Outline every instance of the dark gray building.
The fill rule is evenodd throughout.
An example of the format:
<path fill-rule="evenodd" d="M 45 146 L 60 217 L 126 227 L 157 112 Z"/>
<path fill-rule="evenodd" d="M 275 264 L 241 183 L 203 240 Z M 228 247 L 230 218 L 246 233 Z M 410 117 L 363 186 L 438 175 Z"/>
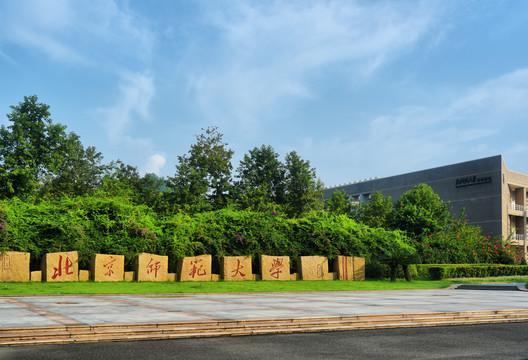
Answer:
<path fill-rule="evenodd" d="M 325 198 L 329 197 L 334 190 L 343 190 L 353 199 L 359 202 L 368 202 L 370 195 L 378 191 L 385 196 L 391 196 L 395 202 L 401 195 L 415 186 L 424 183 L 429 185 L 440 197 L 445 202 L 450 202 L 453 212 L 458 215 L 465 209 L 465 215 L 470 224 L 480 226 L 484 234 L 494 235 L 502 235 L 504 239 L 509 239 L 515 244 L 523 247 L 526 254 L 527 224 L 527 207 L 528 175 L 512 171 L 507 168 L 501 155 L 491 157 L 383 178 L 378 178 L 339 185 L 325 190 Z"/>

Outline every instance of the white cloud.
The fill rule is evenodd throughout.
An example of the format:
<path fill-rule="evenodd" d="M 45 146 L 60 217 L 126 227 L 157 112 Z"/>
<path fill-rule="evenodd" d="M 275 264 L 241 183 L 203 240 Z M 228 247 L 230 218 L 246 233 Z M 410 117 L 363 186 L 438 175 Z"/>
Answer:
<path fill-rule="evenodd" d="M 166 158 L 163 156 L 159 154 L 155 154 L 151 156 L 150 156 L 145 167 L 145 173 L 152 173 L 158 175 L 159 175 L 160 171 L 160 169 L 164 166 L 166 162 Z"/>
<path fill-rule="evenodd" d="M 9 43 L 23 48 L 34 49 L 46 55 L 53 61 L 96 66 L 107 66 L 113 69 L 117 67 L 117 60 L 125 57 L 141 61 L 150 55 L 154 41 L 153 35 L 137 16 L 128 11 L 125 7 L 120 7 L 112 0 L 96 0 L 88 2 L 71 0 L 51 0 L 47 1 L 33 0 L 23 0 L 21 1 L 8 1 L 0 3 L 0 46 L 4 43 Z"/>
<path fill-rule="evenodd" d="M 314 83 L 327 75 L 327 70 L 332 66 L 339 66 L 352 80 L 368 76 L 386 63 L 394 60 L 413 47 L 431 31 L 439 20 L 438 11 L 433 2 L 395 4 L 388 2 L 362 3 L 347 1 L 312 1 L 292 2 L 275 1 L 262 3 L 225 2 L 210 11 L 210 22 L 218 32 L 216 43 L 205 47 L 198 65 L 194 69 L 191 84 L 200 105 L 212 120 L 234 121 L 246 131 L 255 131 L 259 120 L 266 116 L 282 112 L 281 106 L 285 99 L 304 99 L 318 96 Z"/>
<path fill-rule="evenodd" d="M 107 128 L 109 139 L 114 142 L 120 142 L 125 139 L 129 128 L 134 120 L 148 120 L 149 116 L 149 107 L 151 100 L 155 93 L 155 87 L 152 75 L 141 73 L 130 73 L 123 75 L 122 81 L 119 85 L 120 95 L 115 105 L 107 109 L 100 110 L 105 119 L 105 127 Z"/>

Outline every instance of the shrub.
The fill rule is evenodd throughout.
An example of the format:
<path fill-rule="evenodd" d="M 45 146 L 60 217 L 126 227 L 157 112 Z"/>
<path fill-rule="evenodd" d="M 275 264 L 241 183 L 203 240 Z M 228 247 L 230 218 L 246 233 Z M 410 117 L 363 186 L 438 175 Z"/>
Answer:
<path fill-rule="evenodd" d="M 528 266 L 524 265 L 508 265 L 486 264 L 445 264 L 427 265 L 423 264 L 417 266 L 418 273 L 423 276 L 431 276 L 435 280 L 440 280 L 446 278 L 484 277 L 507 276 L 528 275 Z"/>

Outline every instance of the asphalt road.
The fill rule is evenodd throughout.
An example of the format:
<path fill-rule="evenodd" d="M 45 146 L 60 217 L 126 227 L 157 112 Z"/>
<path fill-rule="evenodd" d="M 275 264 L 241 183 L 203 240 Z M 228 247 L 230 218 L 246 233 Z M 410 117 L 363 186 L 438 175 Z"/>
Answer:
<path fill-rule="evenodd" d="M 283 359 L 293 360 L 302 359 L 528 359 L 528 323 L 459 326 L 331 332 L 284 335 L 253 336 L 151 341 L 80 344 L 0 348 L 0 360 L 20 359 L 110 359 L 114 360 L 151 359 Z"/>

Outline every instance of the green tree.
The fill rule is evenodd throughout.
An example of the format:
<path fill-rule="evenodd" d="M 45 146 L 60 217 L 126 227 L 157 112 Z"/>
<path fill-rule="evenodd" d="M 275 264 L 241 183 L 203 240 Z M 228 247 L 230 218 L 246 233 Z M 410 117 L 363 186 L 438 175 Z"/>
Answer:
<path fill-rule="evenodd" d="M 394 228 L 406 231 L 409 235 L 413 235 L 419 237 L 425 234 L 430 234 L 438 232 L 444 232 L 452 219 L 449 205 L 442 202 L 438 194 L 436 194 L 430 186 L 426 184 L 420 184 L 402 195 L 394 205 L 391 222 Z"/>
<path fill-rule="evenodd" d="M 256 147 L 243 157 L 237 170 L 237 176 L 240 180 L 236 183 L 237 191 L 237 197 L 243 208 L 250 208 L 256 210 L 266 208 L 272 204 L 283 204 L 285 197 L 285 170 L 284 165 L 279 161 L 279 156 L 271 146 L 262 145 L 259 149 Z"/>
<path fill-rule="evenodd" d="M 356 220 L 370 227 L 377 228 L 389 228 L 389 223 L 393 207 L 392 201 L 390 196 L 384 197 L 380 191 L 372 194 L 368 203 L 360 203 L 355 214 Z"/>
<path fill-rule="evenodd" d="M 57 177 L 64 168 L 68 155 L 74 158 L 78 155 L 79 147 L 78 137 L 73 134 L 65 134 L 66 127 L 60 124 L 53 124 L 48 105 L 38 102 L 38 97 L 34 95 L 26 98 L 16 106 L 11 106 L 12 112 L 6 116 L 11 123 L 8 127 L 2 126 L 0 130 L 0 191 L 2 197 L 19 197 L 24 198 L 35 194 L 41 184 L 53 178 Z M 95 151 L 92 155 L 93 160 L 98 161 Z M 70 158 L 69 165 L 75 160 Z"/>
<path fill-rule="evenodd" d="M 298 217 L 312 210 L 320 210 L 323 206 L 323 190 L 324 186 L 322 182 L 316 178 L 316 173 L 315 169 L 311 167 L 309 161 L 303 160 L 294 150 L 286 155 L 286 159 L 285 163 L 286 173 L 285 179 L 286 183 L 286 195 L 285 204 L 288 215 Z"/>
<path fill-rule="evenodd" d="M 171 190 L 170 196 L 180 207 L 193 212 L 206 210 L 210 207 L 217 209 L 224 207 L 228 202 L 228 198 L 231 187 L 231 172 L 232 168 L 231 159 L 233 155 L 233 150 L 227 148 L 228 144 L 223 142 L 223 135 L 218 132 L 217 127 L 209 127 L 201 134 L 196 136 L 197 142 L 191 146 L 188 154 L 178 157 L 179 163 L 176 167 L 176 173 L 174 177 L 169 179 L 169 186 Z"/>
<path fill-rule="evenodd" d="M 420 259 L 417 253 L 412 247 L 408 246 L 401 246 L 384 252 L 380 259 L 381 262 L 388 265 L 390 269 L 390 276 L 391 282 L 396 282 L 397 276 L 397 269 L 401 264 L 404 276 L 407 281 L 412 281 L 412 277 L 409 269 L 409 265 L 419 263 Z"/>
<path fill-rule="evenodd" d="M 97 189 L 101 187 L 101 180 L 106 167 L 100 164 L 103 158 L 102 154 L 93 147 L 84 147 L 81 142 L 79 136 L 74 133 L 69 133 L 63 145 L 64 151 L 62 160 L 56 167 L 54 172 L 47 175 L 39 191 L 41 197 L 54 198 L 67 195 L 76 196 L 90 195 Z"/>
<path fill-rule="evenodd" d="M 331 213 L 337 215 L 351 215 L 353 209 L 353 205 L 348 195 L 345 191 L 339 190 L 335 190 L 325 204 L 325 208 Z"/>
<path fill-rule="evenodd" d="M 160 213 L 165 213 L 170 206 L 166 200 L 165 194 L 167 191 L 167 180 L 152 173 L 148 173 L 143 176 L 140 175 L 136 167 L 126 164 L 119 160 L 110 163 L 107 167 L 105 176 L 103 180 L 102 190 L 106 193 L 113 197 L 120 197 L 129 198 L 134 204 L 141 205 L 146 205 L 151 208 Z"/>

